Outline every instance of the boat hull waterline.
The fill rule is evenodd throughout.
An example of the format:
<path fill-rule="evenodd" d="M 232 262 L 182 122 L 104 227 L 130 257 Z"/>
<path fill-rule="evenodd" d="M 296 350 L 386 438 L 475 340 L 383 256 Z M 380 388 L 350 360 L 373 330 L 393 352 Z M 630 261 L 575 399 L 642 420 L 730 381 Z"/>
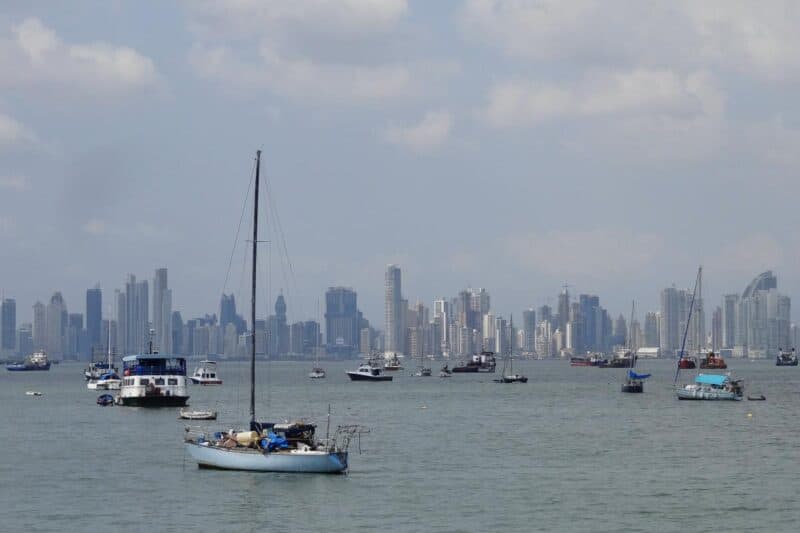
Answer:
<path fill-rule="evenodd" d="M 306 473 L 326 473 L 335 474 L 344 473 L 348 467 L 348 452 L 327 452 L 321 451 L 289 452 L 266 452 L 251 449 L 245 450 L 234 450 L 209 446 L 187 442 L 185 448 L 192 458 L 197 461 L 199 468 L 269 472 Z"/>

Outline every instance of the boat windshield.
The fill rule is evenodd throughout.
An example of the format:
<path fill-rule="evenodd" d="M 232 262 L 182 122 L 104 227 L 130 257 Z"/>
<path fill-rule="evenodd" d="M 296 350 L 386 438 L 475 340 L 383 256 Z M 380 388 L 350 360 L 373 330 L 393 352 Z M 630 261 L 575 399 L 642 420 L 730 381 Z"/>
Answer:
<path fill-rule="evenodd" d="M 133 357 L 123 360 L 124 375 L 128 376 L 133 375 L 186 375 L 186 366 L 184 358 L 140 358 Z"/>

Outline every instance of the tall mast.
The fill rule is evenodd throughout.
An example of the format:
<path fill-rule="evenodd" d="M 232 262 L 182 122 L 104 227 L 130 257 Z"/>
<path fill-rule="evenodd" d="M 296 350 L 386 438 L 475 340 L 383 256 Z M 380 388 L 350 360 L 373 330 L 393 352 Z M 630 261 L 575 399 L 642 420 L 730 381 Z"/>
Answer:
<path fill-rule="evenodd" d="M 251 423 L 256 422 L 255 411 L 255 364 L 256 342 L 256 288 L 257 266 L 258 221 L 259 182 L 260 176 L 260 161 L 261 151 L 257 150 L 255 182 L 253 231 L 252 252 L 251 322 L 251 341 L 250 382 L 250 411 Z"/>
<path fill-rule="evenodd" d="M 695 302 L 695 298 L 697 294 L 698 284 L 701 280 L 702 274 L 702 267 L 699 267 L 697 277 L 695 282 L 690 305 L 686 324 L 684 330 L 680 353 L 678 361 L 678 366 L 676 370 L 676 373 L 673 384 L 676 384 L 680 371 L 680 363 L 683 358 L 685 346 L 690 325 Z"/>

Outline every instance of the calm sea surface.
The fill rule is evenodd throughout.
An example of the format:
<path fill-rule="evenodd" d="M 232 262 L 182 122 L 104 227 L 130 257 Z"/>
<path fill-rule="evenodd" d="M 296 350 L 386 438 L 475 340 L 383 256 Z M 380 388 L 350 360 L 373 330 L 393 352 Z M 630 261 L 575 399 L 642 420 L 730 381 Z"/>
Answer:
<path fill-rule="evenodd" d="M 316 381 L 305 378 L 311 364 L 287 363 L 258 364 L 258 412 L 263 420 L 305 417 L 316 420 L 323 437 L 328 403 L 333 406 L 333 424 L 360 423 L 373 431 L 352 447 L 348 476 L 267 474 L 200 470 L 183 453 L 184 422 L 176 419 L 177 410 L 95 406 L 96 392 L 86 390 L 80 363 L 60 364 L 48 372 L 0 373 L 0 503 L 0 530 L 5 531 L 387 531 L 799 531 L 800 449 L 800 368 L 776 368 L 773 362 L 728 361 L 733 374 L 746 380 L 746 394 L 766 394 L 766 402 L 679 402 L 671 391 L 674 361 L 644 361 L 639 370 L 654 373 L 642 396 L 619 393 L 624 370 L 570 367 L 565 361 L 527 361 L 514 366 L 531 378 L 528 384 L 502 385 L 492 383 L 493 375 L 458 375 L 448 380 L 412 377 L 402 370 L 391 383 L 349 383 L 344 372 L 356 363 L 328 363 L 328 379 Z M 222 362 L 219 368 L 225 383 L 222 387 L 190 387 L 192 406 L 220 409 L 220 418 L 213 427 L 226 428 L 247 422 L 247 365 Z M 25 390 L 43 391 L 43 397 L 26 397 Z M 691 381 L 692 372 L 683 371 L 681 381 Z"/>

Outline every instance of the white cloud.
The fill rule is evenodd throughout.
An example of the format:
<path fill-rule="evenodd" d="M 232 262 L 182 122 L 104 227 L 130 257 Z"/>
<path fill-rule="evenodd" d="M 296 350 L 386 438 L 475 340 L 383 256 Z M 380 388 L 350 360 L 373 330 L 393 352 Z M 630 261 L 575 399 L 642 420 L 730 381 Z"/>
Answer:
<path fill-rule="evenodd" d="M 13 145 L 28 142 L 32 142 L 36 141 L 36 135 L 29 128 L 13 118 L 0 113 L 0 147 Z"/>
<path fill-rule="evenodd" d="M 442 145 L 449 137 L 452 121 L 450 113 L 443 111 L 427 112 L 419 123 L 409 126 L 392 126 L 387 129 L 384 136 L 386 140 L 392 143 L 402 145 L 417 151 L 430 151 Z"/>
<path fill-rule="evenodd" d="M 462 9 L 460 19 L 463 32 L 467 37 L 497 48 L 509 56 L 542 61 L 560 61 L 611 66 L 665 67 L 689 70 L 723 68 L 773 80 L 800 74 L 800 34 L 796 31 L 800 4 L 790 0 L 751 2 L 740 0 L 685 0 L 674 2 L 641 2 L 634 0 L 601 1 L 597 0 L 542 0 L 535 2 L 520 0 L 469 0 Z"/>
<path fill-rule="evenodd" d="M 151 59 L 128 47 L 99 42 L 84 44 L 71 44 L 63 42 L 54 31 L 46 26 L 38 18 L 28 18 L 11 28 L 11 38 L 0 39 L 0 87 L 18 87 L 39 84 L 53 84 L 96 90 L 116 90 L 145 87 L 154 84 L 157 79 L 156 67 Z"/>
<path fill-rule="evenodd" d="M 4 176 L 0 176 L 0 190 L 11 190 L 19 192 L 30 189 L 30 183 L 27 177 L 20 175 Z"/>
<path fill-rule="evenodd" d="M 710 76 L 701 72 L 683 76 L 668 70 L 635 69 L 630 71 L 618 72 L 605 71 L 590 73 L 579 82 L 557 83 L 551 82 L 511 80 L 496 83 L 489 92 L 485 116 L 489 123 L 497 127 L 534 125 L 550 119 L 577 118 L 619 114 L 628 115 L 654 114 L 678 117 L 691 117 L 700 114 L 718 114 L 723 106 L 723 97 L 716 89 Z"/>

